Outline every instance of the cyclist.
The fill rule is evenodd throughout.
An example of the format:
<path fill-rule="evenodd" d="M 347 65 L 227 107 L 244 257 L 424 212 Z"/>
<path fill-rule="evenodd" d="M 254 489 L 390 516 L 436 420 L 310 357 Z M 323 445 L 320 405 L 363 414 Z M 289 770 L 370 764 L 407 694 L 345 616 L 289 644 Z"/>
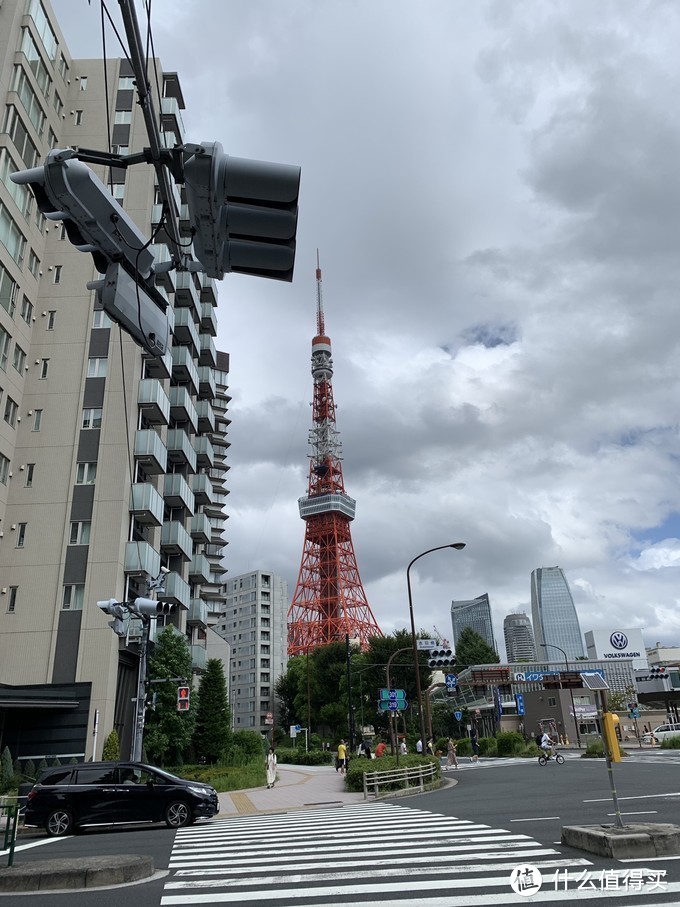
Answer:
<path fill-rule="evenodd" d="M 552 758 L 555 753 L 555 744 L 550 735 L 545 730 L 541 738 L 540 746 L 546 754 L 547 758 Z"/>

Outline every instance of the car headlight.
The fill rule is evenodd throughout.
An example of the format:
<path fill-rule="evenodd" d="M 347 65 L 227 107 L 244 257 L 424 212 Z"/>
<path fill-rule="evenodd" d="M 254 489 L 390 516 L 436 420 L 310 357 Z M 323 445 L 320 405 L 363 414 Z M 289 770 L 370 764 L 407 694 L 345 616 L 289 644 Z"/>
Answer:
<path fill-rule="evenodd" d="M 211 792 L 209 788 L 191 785 L 187 788 L 194 793 L 201 796 L 210 796 Z"/>

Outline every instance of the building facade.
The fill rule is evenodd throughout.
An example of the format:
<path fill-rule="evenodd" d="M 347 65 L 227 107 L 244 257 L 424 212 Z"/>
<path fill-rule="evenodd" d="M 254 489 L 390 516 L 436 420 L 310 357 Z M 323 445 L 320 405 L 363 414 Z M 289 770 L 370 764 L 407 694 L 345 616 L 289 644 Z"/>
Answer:
<path fill-rule="evenodd" d="M 472 600 L 452 601 L 451 610 L 452 633 L 454 646 L 456 645 L 463 629 L 469 627 L 479 634 L 489 646 L 496 650 L 496 645 L 494 639 L 490 604 L 488 594 L 484 594 Z"/>
<path fill-rule="evenodd" d="M 545 656 L 552 660 L 558 660 L 560 650 L 567 661 L 585 657 L 584 643 L 577 614 L 569 586 L 563 571 L 559 566 L 535 569 L 531 575 L 531 598 L 533 627 L 538 659 Z"/>
<path fill-rule="evenodd" d="M 506 658 L 508 662 L 519 662 L 536 660 L 536 648 L 531 621 L 524 612 L 508 614 L 505 618 L 503 626 L 506 651 Z"/>
<path fill-rule="evenodd" d="M 171 271 L 157 276 L 159 291 L 168 298 L 172 341 L 164 358 L 151 357 L 109 320 L 86 283 L 99 277 L 91 257 L 72 246 L 60 221 L 46 221 L 28 188 L 10 182 L 12 172 L 41 165 L 50 149 L 80 146 L 126 154 L 142 150 L 149 143 L 128 60 L 72 60 L 49 3 L 38 0 L 5 0 L 0 6 L 0 371 L 0 637 L 0 684 L 11 685 L 19 697 L 33 685 L 58 685 L 65 711 L 85 709 L 89 729 L 98 716 L 98 752 L 92 753 L 92 735 L 49 735 L 25 749 L 10 708 L 0 719 L 4 739 L 17 757 L 98 757 L 109 730 L 118 729 L 124 754 L 129 747 L 140 628 L 130 621 L 125 639 L 114 635 L 96 601 L 113 598 L 122 603 L 147 592 L 147 581 L 166 569 L 164 600 L 178 605 L 176 613 L 167 619 L 188 639 L 196 672 L 205 667 L 208 618 L 220 612 L 227 442 L 228 355 L 216 351 L 216 283 L 197 274 Z M 148 238 L 161 221 L 153 167 L 140 165 L 128 169 L 92 167 Z M 181 111 L 184 106 L 179 78 L 156 61 L 156 75 L 150 81 L 166 147 L 184 141 Z M 160 229 L 152 247 L 157 262 L 171 259 Z M 186 244 L 191 243 L 178 189 L 174 201 Z"/>
<path fill-rule="evenodd" d="M 230 686 L 230 700 L 234 730 L 257 730 L 263 733 L 271 731 L 276 720 L 274 686 L 279 677 L 285 672 L 288 658 L 286 616 L 288 605 L 288 585 L 283 578 L 269 571 L 255 571 L 230 578 L 226 582 L 224 611 L 214 629 L 229 643 L 231 651 Z"/>

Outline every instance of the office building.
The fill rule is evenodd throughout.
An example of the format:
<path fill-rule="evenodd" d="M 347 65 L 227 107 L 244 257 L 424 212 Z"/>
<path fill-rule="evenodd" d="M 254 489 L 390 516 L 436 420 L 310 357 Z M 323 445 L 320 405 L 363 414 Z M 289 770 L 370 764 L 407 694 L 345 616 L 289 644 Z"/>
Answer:
<path fill-rule="evenodd" d="M 492 649 L 496 650 L 493 632 L 490 604 L 488 594 L 484 594 L 472 600 L 453 601 L 451 607 L 452 633 L 455 647 L 464 628 L 469 627 L 479 634 Z"/>
<path fill-rule="evenodd" d="M 529 617 L 523 612 L 518 613 L 510 613 L 505 617 L 503 626 L 506 651 L 506 659 L 508 663 L 530 661 L 536 659 L 536 649 L 532 626 Z"/>
<path fill-rule="evenodd" d="M 47 0 L 4 0 L 0 6 L 0 364 L 0 555 L 0 734 L 16 758 L 96 758 L 110 729 L 118 729 L 124 755 L 129 751 L 140 627 L 131 621 L 123 639 L 113 633 L 96 601 L 112 598 L 121 603 L 147 593 L 147 581 L 166 569 L 164 600 L 178 606 L 168 619 L 188 639 L 196 672 L 206 665 L 206 629 L 211 615 L 221 612 L 226 457 L 229 355 L 216 351 L 216 283 L 195 273 L 169 271 L 157 276 L 159 292 L 167 296 L 173 336 L 166 355 L 155 359 L 112 324 L 86 283 L 99 277 L 91 256 L 70 244 L 62 222 L 45 220 L 28 188 L 10 182 L 12 172 L 41 165 L 51 148 L 86 147 L 128 155 L 149 145 L 130 62 L 120 58 L 103 61 L 72 59 Z M 162 223 L 153 167 L 143 164 L 127 168 L 92 167 L 147 237 Z M 183 96 L 177 72 L 165 72 L 157 59 L 150 85 L 165 147 L 183 142 Z M 161 228 L 152 247 L 157 262 L 171 259 Z M 173 199 L 189 252 L 191 242 L 178 188 Z M 97 716 L 98 736 L 91 734 Z"/>
<path fill-rule="evenodd" d="M 288 605 L 288 589 L 286 580 L 272 572 L 259 570 L 229 578 L 225 584 L 225 610 L 214 628 L 229 644 L 231 651 L 231 664 L 229 682 L 233 726 L 235 730 L 257 730 L 263 733 L 271 731 L 276 720 L 274 686 L 279 677 L 285 672 L 288 658 L 286 616 Z"/>
<path fill-rule="evenodd" d="M 563 658 L 570 660 L 585 657 L 584 645 L 578 618 L 570 589 L 563 571 L 559 566 L 535 569 L 531 575 L 531 589 L 532 619 L 538 659 L 544 656 L 552 660 L 559 660 L 561 649 Z"/>

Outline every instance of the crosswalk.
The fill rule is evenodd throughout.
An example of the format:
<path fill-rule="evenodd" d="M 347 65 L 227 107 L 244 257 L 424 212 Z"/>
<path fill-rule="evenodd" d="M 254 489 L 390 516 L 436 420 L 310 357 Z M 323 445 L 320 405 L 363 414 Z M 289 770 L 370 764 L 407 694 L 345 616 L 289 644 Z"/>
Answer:
<path fill-rule="evenodd" d="M 593 866 L 586 858 L 565 857 L 528 836 L 470 821 L 391 803 L 373 803 L 336 808 L 219 820 L 177 831 L 160 907 L 238 903 L 242 901 L 266 902 L 278 907 L 301 904 L 364 907 L 405 907 L 414 902 L 420 907 L 474 907 L 480 905 L 527 903 L 527 898 L 511 889 L 511 873 L 520 865 L 528 864 L 541 872 L 551 902 L 580 897 L 568 887 Z M 531 903 L 536 906 L 541 899 L 532 896 Z M 597 891 L 598 897 L 607 897 L 607 891 Z M 551 880 L 559 878 L 562 891 Z"/>
<path fill-rule="evenodd" d="M 481 757 L 478 762 L 474 762 L 468 757 L 458 757 L 459 769 L 449 769 L 445 760 L 442 760 L 442 770 L 447 777 L 449 774 L 454 775 L 456 771 L 465 770 L 476 770 L 480 768 L 495 768 L 503 766 L 524 766 L 528 765 L 536 767 L 537 761 L 537 757 L 532 757 L 522 758 L 512 756 L 508 757 L 493 757 L 487 758 Z M 570 751 L 562 751 L 565 761 L 576 760 L 581 759 L 581 753 Z"/>

